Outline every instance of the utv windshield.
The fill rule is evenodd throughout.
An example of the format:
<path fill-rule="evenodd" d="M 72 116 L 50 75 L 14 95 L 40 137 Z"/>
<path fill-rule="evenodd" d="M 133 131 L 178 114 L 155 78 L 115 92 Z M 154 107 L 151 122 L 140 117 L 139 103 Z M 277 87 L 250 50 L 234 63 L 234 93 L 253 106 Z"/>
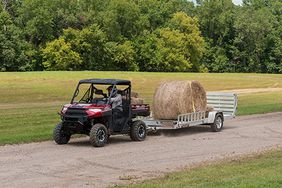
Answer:
<path fill-rule="evenodd" d="M 99 85 L 94 86 L 94 84 L 86 83 L 82 83 L 84 84 L 79 84 L 75 92 L 74 96 L 72 100 L 72 103 L 80 103 L 89 104 L 87 103 L 96 104 L 106 104 L 108 100 L 109 95 L 107 91 L 107 87 L 110 85 Z"/>

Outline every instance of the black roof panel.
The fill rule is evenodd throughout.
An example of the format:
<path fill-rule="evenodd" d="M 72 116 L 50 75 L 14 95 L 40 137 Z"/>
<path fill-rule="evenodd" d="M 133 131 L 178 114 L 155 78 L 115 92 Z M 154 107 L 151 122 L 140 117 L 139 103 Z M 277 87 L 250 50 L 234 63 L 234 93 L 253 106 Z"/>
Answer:
<path fill-rule="evenodd" d="M 87 79 L 81 80 L 79 81 L 80 85 L 82 83 L 87 83 L 100 84 L 104 85 L 102 84 L 108 85 L 106 84 L 115 85 L 130 85 L 131 82 L 128 80 L 111 79 L 98 79 L 92 78 L 94 79 Z"/>

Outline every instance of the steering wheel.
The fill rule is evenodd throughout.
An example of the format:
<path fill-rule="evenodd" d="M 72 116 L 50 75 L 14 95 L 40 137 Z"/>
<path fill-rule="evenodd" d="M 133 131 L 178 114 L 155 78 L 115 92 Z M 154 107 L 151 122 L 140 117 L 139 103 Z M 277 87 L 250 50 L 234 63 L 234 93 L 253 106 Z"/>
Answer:
<path fill-rule="evenodd" d="M 85 101 L 87 103 L 89 103 L 93 100 L 91 98 L 87 98 Z"/>

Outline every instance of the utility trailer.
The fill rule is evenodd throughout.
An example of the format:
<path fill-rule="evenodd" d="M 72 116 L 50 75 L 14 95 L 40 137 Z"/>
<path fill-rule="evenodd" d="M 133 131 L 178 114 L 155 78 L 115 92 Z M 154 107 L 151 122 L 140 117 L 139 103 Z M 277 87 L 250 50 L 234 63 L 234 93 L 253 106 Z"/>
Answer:
<path fill-rule="evenodd" d="M 237 107 L 237 103 L 238 99 L 236 94 L 232 93 L 207 92 L 207 105 L 213 108 L 212 111 L 208 111 L 198 112 L 183 114 L 178 115 L 177 119 L 169 120 L 156 120 L 151 117 L 143 119 L 142 120 L 146 125 L 149 130 L 155 131 L 159 129 L 176 129 L 200 125 L 210 125 L 213 131 L 217 132 L 222 130 L 224 120 L 235 118 Z"/>

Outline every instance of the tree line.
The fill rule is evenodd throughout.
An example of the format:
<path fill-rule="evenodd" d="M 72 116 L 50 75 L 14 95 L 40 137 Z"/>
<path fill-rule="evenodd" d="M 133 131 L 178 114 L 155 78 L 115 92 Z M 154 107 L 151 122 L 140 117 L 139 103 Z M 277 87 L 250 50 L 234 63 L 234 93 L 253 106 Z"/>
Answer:
<path fill-rule="evenodd" d="M 282 0 L 244 0 L 241 6 L 234 5 L 231 0 L 199 0 L 195 3 L 185 0 L 2 0 L 0 7 L 0 71 L 30 71 L 53 70 L 105 70 L 138 71 L 185 72 L 243 72 L 282 73 Z"/>

